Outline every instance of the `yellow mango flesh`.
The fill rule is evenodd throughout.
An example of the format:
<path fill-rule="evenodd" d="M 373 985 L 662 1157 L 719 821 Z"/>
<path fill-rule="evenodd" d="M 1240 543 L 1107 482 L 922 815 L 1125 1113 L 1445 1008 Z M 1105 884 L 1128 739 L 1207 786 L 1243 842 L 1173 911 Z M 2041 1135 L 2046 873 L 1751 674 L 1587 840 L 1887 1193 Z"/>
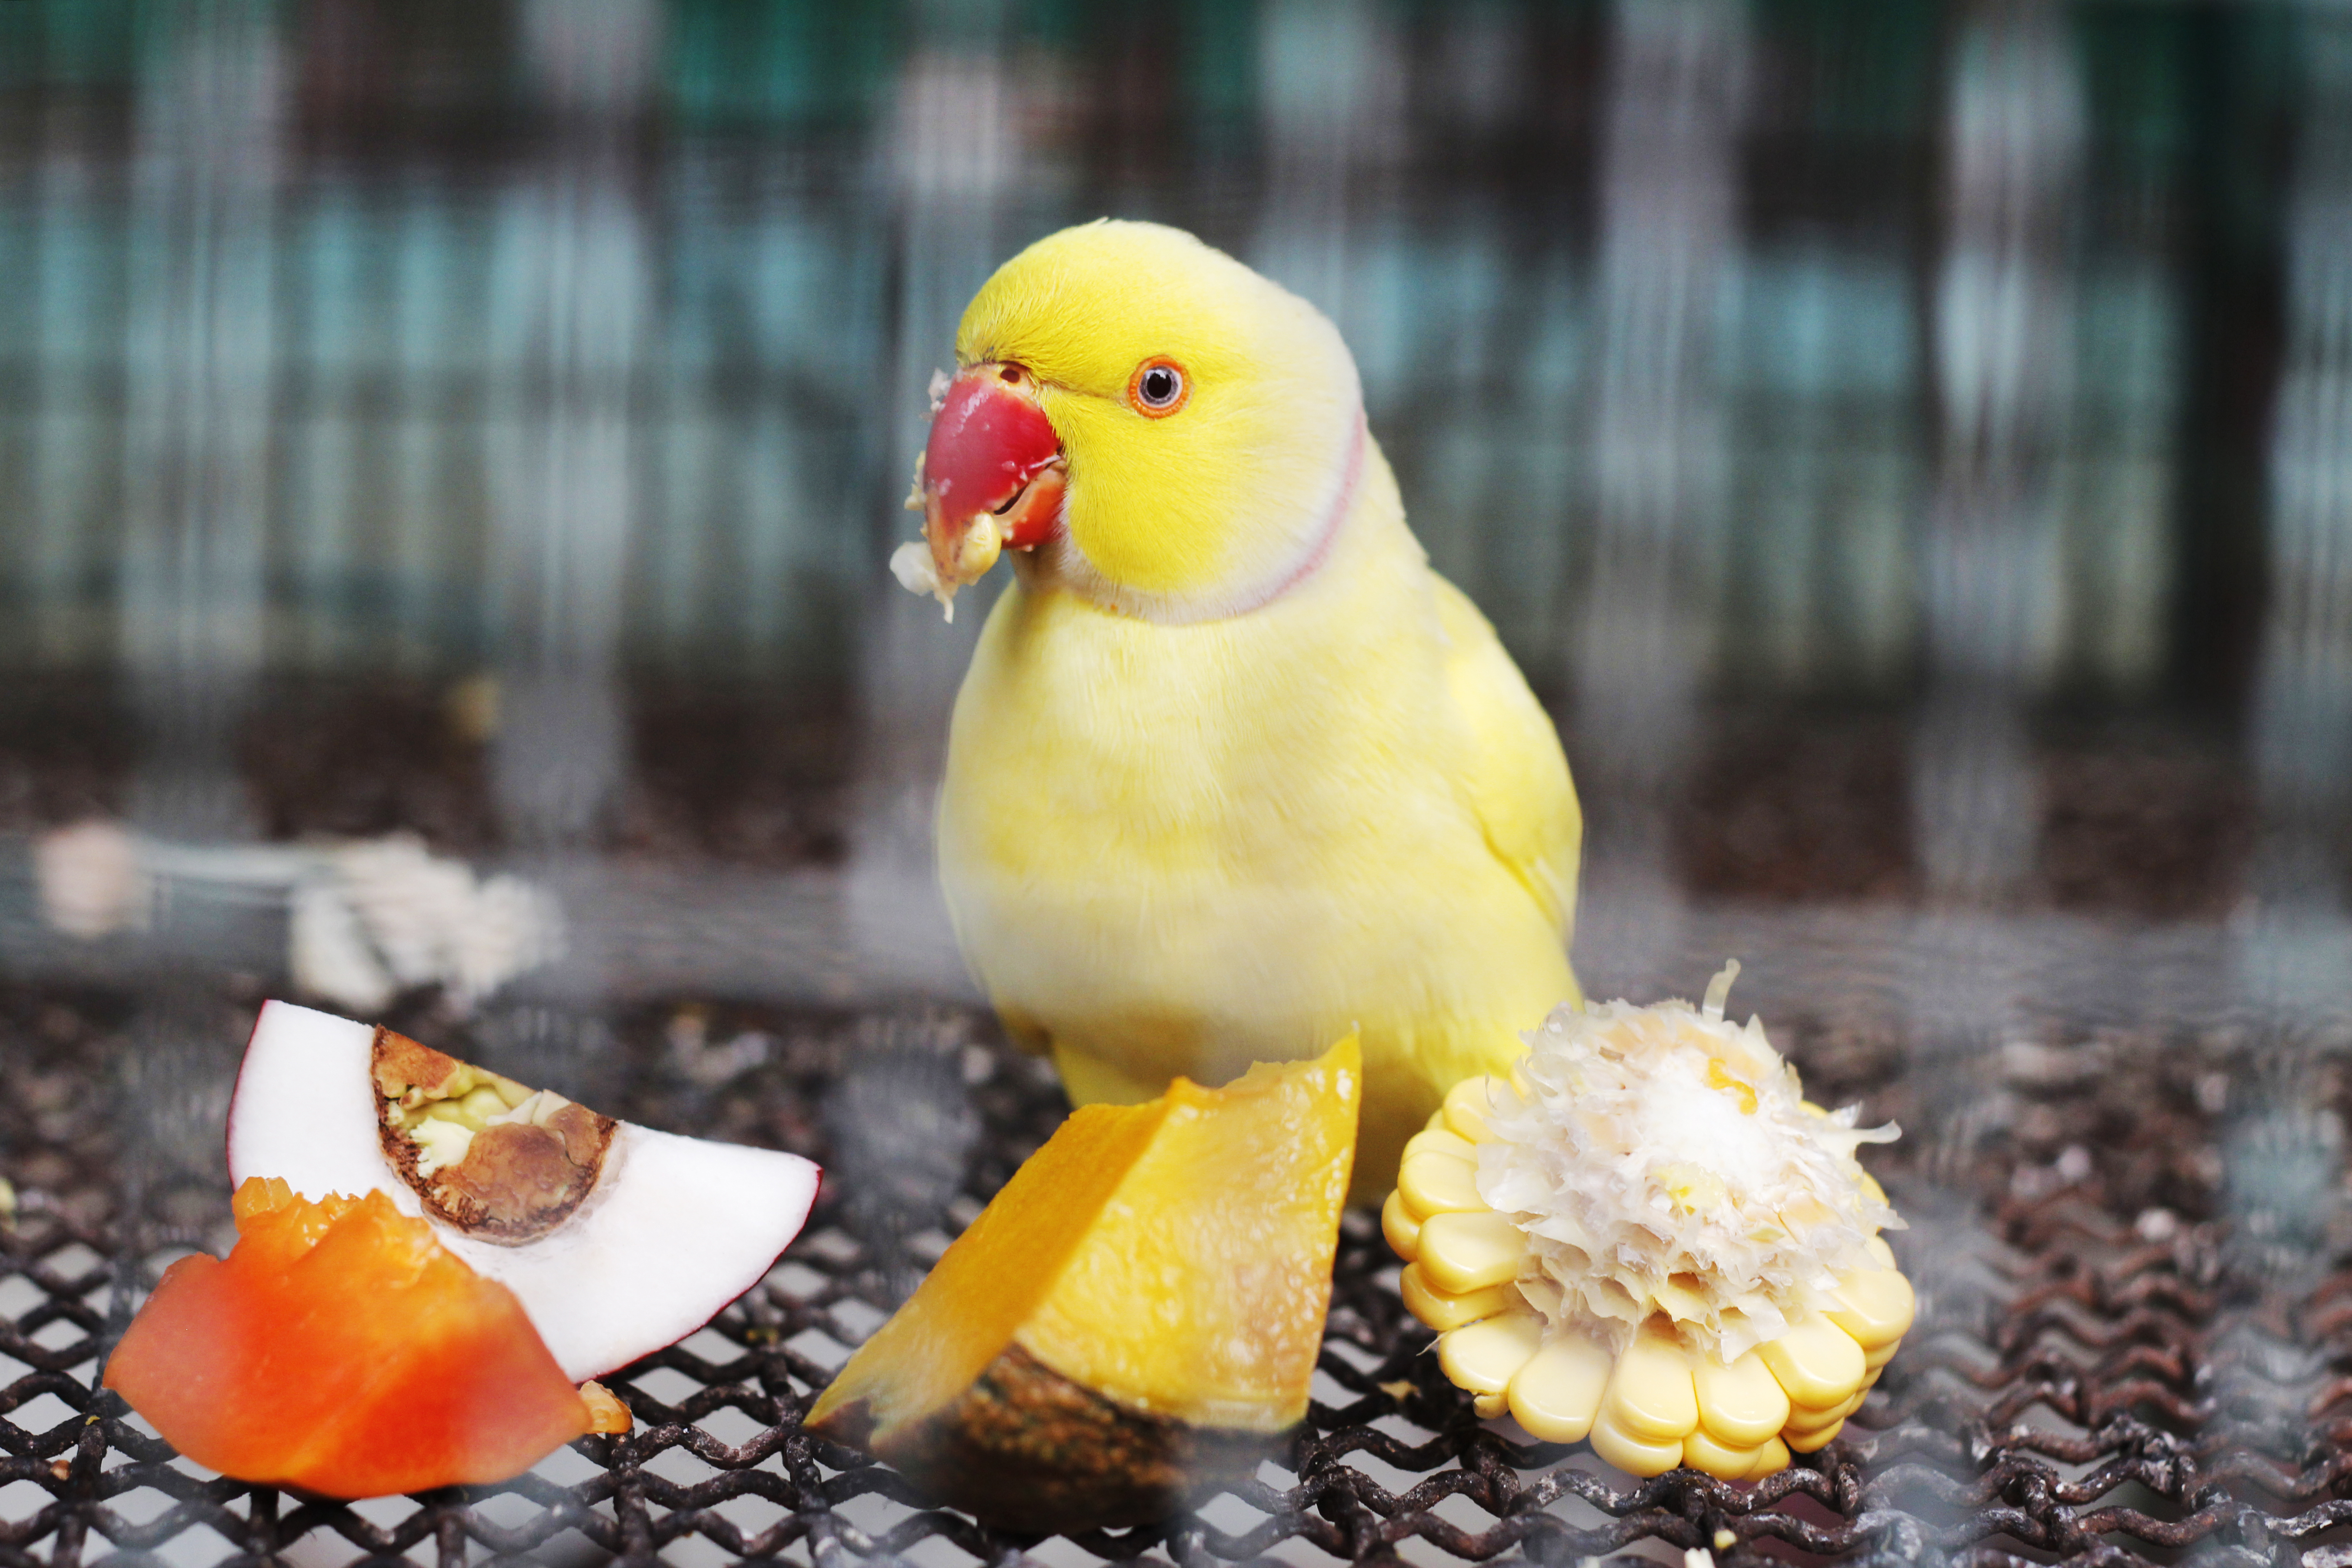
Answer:
<path fill-rule="evenodd" d="M 1313 1061 L 1260 1065 L 1222 1090 L 1205 1090 L 1180 1078 L 1160 1099 L 1139 1105 L 1088 1105 L 1076 1112 L 949 1249 L 910 1300 L 856 1352 L 809 1415 L 812 1427 L 862 1400 L 877 1446 L 955 1399 L 1015 1343 L 1055 1372 L 1131 1408 L 1201 1426 L 1276 1432 L 1303 1417 L 1328 1300 L 1339 1217 L 1348 1192 L 1362 1083 L 1360 1051 L 1352 1035 Z"/>

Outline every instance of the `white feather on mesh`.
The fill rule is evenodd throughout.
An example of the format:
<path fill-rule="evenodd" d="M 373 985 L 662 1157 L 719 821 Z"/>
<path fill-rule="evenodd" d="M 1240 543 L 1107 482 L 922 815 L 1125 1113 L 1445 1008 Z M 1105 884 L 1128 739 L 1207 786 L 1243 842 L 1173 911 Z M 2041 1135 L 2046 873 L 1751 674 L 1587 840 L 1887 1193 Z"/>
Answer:
<path fill-rule="evenodd" d="M 435 856 L 413 835 L 284 844 L 181 844 L 149 839 L 117 822 L 95 820 L 52 831 L 35 842 L 33 855 L 43 914 L 55 928 L 87 941 L 148 926 L 163 890 L 177 883 L 287 901 L 289 970 L 305 993 L 363 1013 L 380 1009 L 404 988 L 438 984 L 447 1003 L 462 1013 L 513 977 L 562 957 L 566 943 L 564 914 L 551 893 L 509 873 L 481 876 L 464 862 Z"/>

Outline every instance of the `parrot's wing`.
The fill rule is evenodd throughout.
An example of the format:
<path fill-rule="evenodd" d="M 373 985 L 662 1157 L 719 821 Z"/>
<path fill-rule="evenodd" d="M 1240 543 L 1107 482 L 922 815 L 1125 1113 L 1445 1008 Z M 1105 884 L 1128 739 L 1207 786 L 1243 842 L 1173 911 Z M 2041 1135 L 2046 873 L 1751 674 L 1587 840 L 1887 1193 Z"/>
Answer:
<path fill-rule="evenodd" d="M 1572 933 L 1582 826 L 1580 805 L 1556 730 L 1485 617 L 1460 591 L 1441 578 L 1436 584 L 1440 622 L 1449 645 L 1446 659 L 1449 686 L 1471 745 L 1456 774 L 1491 850 L 1529 893 L 1567 941 Z"/>

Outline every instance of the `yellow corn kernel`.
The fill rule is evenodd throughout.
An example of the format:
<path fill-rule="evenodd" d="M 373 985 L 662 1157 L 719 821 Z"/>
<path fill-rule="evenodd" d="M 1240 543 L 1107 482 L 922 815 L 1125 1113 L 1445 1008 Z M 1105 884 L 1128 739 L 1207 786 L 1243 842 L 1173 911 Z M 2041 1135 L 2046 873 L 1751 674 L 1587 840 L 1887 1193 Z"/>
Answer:
<path fill-rule="evenodd" d="M 1861 1346 L 1826 1316 L 1815 1314 L 1792 1326 L 1781 1335 L 1759 1347 L 1759 1353 L 1794 1405 L 1826 1409 L 1842 1402 L 1860 1385 L 1865 1372 Z"/>
<path fill-rule="evenodd" d="M 1677 1442 L 1699 1422 L 1690 1354 L 1672 1336 L 1646 1323 L 1621 1354 L 1602 1402 L 1601 1419 L 1612 1422 L 1628 1437 L 1648 1443 Z"/>
<path fill-rule="evenodd" d="M 1859 1394 L 1853 1398 L 1825 1411 L 1797 1410 L 1780 1436 L 1799 1451 L 1813 1451 L 1806 1444 L 1817 1446 L 1837 1434 L 1862 1401 Z"/>
<path fill-rule="evenodd" d="M 1583 1439 L 1590 1432 L 1613 1366 L 1613 1358 L 1607 1344 L 1575 1327 L 1557 1332 L 1513 1377 L 1509 1391 L 1510 1412 L 1531 1435 L 1549 1442 L 1572 1442 Z"/>
<path fill-rule="evenodd" d="M 1517 1110 L 1519 1098 L 1506 1080 L 1484 1075 L 1458 1082 L 1448 1092 L 1442 1107 L 1446 1127 L 1474 1144 L 1485 1138 L 1486 1118 L 1491 1112 Z"/>
<path fill-rule="evenodd" d="M 1526 1260 L 1525 1238 L 1513 1219 L 1491 1210 L 1434 1214 L 1421 1224 L 1418 1260 L 1425 1276 L 1434 1287 L 1458 1294 L 1516 1280 Z"/>
<path fill-rule="evenodd" d="M 1416 1217 L 1423 1219 L 1440 1213 L 1476 1211 L 1487 1207 L 1475 1189 L 1475 1168 L 1469 1162 L 1439 1153 L 1427 1153 L 1404 1161 L 1400 1169 L 1397 1189 Z"/>
<path fill-rule="evenodd" d="M 1429 1284 L 1417 1262 L 1402 1270 L 1399 1287 L 1405 1305 L 1420 1322 L 1443 1333 L 1517 1306 L 1523 1299 L 1507 1284 L 1460 1295 L 1436 1290 Z"/>
<path fill-rule="evenodd" d="M 1479 1396 L 1503 1396 L 1516 1375 L 1538 1352 L 1543 1336 L 1543 1319 L 1530 1310 L 1508 1311 L 1444 1334 L 1437 1343 L 1440 1363 L 1448 1378 L 1458 1386 Z"/>
<path fill-rule="evenodd" d="M 1793 1445 L 1841 1427 L 1853 1411 L 1853 1405 L 1842 1400 L 1838 1405 L 1822 1409 L 1794 1406 L 1790 1420 L 1779 1434 Z"/>
<path fill-rule="evenodd" d="M 1594 1452 L 1605 1461 L 1637 1477 L 1645 1478 L 1664 1473 L 1682 1463 L 1684 1443 L 1680 1437 L 1654 1442 L 1633 1437 L 1618 1427 L 1605 1407 L 1594 1421 L 1588 1438 Z"/>
<path fill-rule="evenodd" d="M 1784 1433 L 1780 1440 L 1785 1443 L 1787 1448 L 1796 1453 L 1812 1453 L 1823 1448 L 1837 1436 L 1844 1424 L 1841 1420 L 1811 1432 L 1801 1434 L 1791 1432 Z"/>
<path fill-rule="evenodd" d="M 1841 1278 L 1833 1293 L 1833 1304 L 1825 1314 L 1867 1353 L 1900 1339 L 1912 1323 L 1916 1296 L 1903 1274 L 1892 1270 L 1854 1270 Z"/>
<path fill-rule="evenodd" d="M 1702 1427 L 1682 1439 L 1682 1462 L 1723 1480 L 1743 1480 L 1749 1475 L 1764 1451 L 1761 1445 L 1747 1448 L 1731 1448 L 1721 1444 Z"/>
<path fill-rule="evenodd" d="M 1401 1192 L 1391 1192 L 1383 1205 L 1381 1215 L 1383 1234 L 1395 1253 L 1406 1262 L 1415 1261 L 1418 1252 L 1418 1240 L 1421 1224 L 1404 1205 Z"/>
<path fill-rule="evenodd" d="M 1696 1356 L 1694 1375 L 1701 1426 L 1727 1449 L 1749 1450 L 1777 1434 L 1789 1420 L 1791 1406 L 1787 1395 L 1760 1356 L 1752 1349 L 1727 1366 L 1710 1355 Z"/>
<path fill-rule="evenodd" d="M 1476 1159 L 1475 1145 L 1450 1130 L 1442 1127 L 1415 1134 L 1405 1145 L 1401 1159 L 1410 1159 L 1423 1152 L 1441 1153 L 1475 1164 Z"/>

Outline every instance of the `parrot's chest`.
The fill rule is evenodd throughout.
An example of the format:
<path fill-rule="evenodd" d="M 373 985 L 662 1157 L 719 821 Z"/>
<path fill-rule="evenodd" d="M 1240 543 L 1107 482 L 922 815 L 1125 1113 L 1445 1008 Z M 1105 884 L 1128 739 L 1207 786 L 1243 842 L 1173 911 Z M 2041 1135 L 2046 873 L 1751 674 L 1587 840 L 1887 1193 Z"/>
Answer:
<path fill-rule="evenodd" d="M 1254 628 L 1150 626 L 1100 616 L 1030 640 L 984 639 L 958 704 L 941 808 L 942 859 L 951 881 L 993 883 L 1022 901 L 1121 898 L 1166 916 L 1191 900 L 1224 909 L 1238 896 L 1278 899 L 1286 885 L 1318 889 L 1349 874 L 1400 821 L 1425 815 L 1447 793 L 1405 718 L 1430 681 L 1394 653 L 1270 642 Z"/>
<path fill-rule="evenodd" d="M 1258 998 L 1277 1012 L 1324 996 L 1362 996 L 1368 973 L 1403 973 L 1444 939 L 1443 903 L 1485 859 L 1443 764 L 1448 742 L 1435 668 L 1407 646 L 1267 637 L 1265 628 L 1226 623 L 1170 629 L 1094 616 L 1071 625 L 990 624 L 958 703 L 939 819 L 941 877 L 967 955 L 1001 1000 L 1032 998 L 1040 1008 L 1081 990 L 1109 1009 L 1150 1010 L 1155 998 Z"/>

